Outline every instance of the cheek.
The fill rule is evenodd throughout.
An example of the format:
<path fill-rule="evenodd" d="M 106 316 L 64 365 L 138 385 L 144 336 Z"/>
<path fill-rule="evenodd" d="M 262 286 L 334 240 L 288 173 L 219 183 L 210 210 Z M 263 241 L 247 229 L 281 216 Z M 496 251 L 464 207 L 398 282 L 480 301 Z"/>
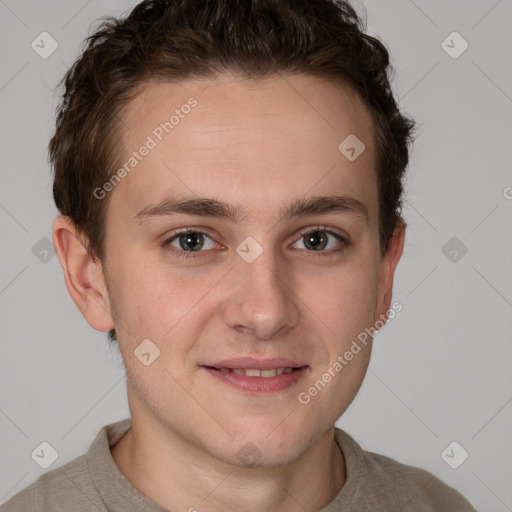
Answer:
<path fill-rule="evenodd" d="M 179 273 L 168 267 L 135 263 L 117 267 L 117 274 L 116 285 L 112 288 L 117 312 L 121 315 L 117 319 L 139 340 L 146 338 L 153 339 L 162 346 L 175 336 L 184 324 L 191 326 L 200 326 L 202 322 L 198 314 L 206 318 L 205 296 L 215 283 L 215 276 L 201 276 L 183 272 Z"/>
<path fill-rule="evenodd" d="M 321 323 L 325 325 L 330 333 L 339 344 L 341 340 L 348 342 L 373 322 L 373 317 L 377 302 L 377 272 L 372 266 L 364 262 L 360 264 L 347 266 L 335 272 L 331 271 L 322 275 L 316 275 L 314 279 L 308 278 L 300 296 L 305 298 L 305 302 Z"/>

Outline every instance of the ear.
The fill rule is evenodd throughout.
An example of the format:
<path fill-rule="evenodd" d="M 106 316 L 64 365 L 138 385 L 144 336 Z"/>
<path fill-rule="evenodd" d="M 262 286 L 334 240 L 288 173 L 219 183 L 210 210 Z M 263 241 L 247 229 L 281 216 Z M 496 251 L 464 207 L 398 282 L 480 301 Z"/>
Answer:
<path fill-rule="evenodd" d="M 53 241 L 58 258 L 63 269 L 65 281 L 69 294 L 89 325 L 99 331 L 108 331 L 115 328 L 110 311 L 110 304 L 101 264 L 98 258 L 89 253 L 87 249 L 87 238 L 75 225 L 69 217 L 61 215 L 55 219 L 53 226 Z"/>
<path fill-rule="evenodd" d="M 392 297 L 393 281 L 395 270 L 403 251 L 405 238 L 406 224 L 403 218 L 400 218 L 394 231 L 387 251 L 381 258 L 379 276 L 377 299 L 377 306 L 374 319 L 374 324 L 379 320 L 387 321 L 389 311 Z"/>

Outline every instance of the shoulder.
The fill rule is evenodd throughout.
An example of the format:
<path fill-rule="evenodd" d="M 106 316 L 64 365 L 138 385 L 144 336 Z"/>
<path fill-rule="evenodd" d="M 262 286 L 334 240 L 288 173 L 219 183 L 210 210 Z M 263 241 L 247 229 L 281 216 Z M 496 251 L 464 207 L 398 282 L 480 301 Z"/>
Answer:
<path fill-rule="evenodd" d="M 336 429 L 336 437 L 342 447 L 343 452 L 346 452 L 347 476 L 357 475 L 357 480 L 364 483 L 366 488 L 372 489 L 373 498 L 377 501 L 388 500 L 390 505 L 397 506 L 403 512 L 431 512 L 477 512 L 470 503 L 455 489 L 448 485 L 431 473 L 421 468 L 404 464 L 384 455 L 363 450 L 353 438 L 340 429 Z"/>
<path fill-rule="evenodd" d="M 88 511 L 101 512 L 108 512 L 103 499 L 105 495 L 115 495 L 119 483 L 115 480 L 116 472 L 119 480 L 123 481 L 123 477 L 112 459 L 109 448 L 117 442 L 131 426 L 131 418 L 104 425 L 98 432 L 94 440 L 86 453 L 55 469 L 47 472 L 42 475 L 34 482 L 15 495 L 0 507 L 0 512 L 68 512 L 76 510 L 82 512 Z"/>
<path fill-rule="evenodd" d="M 0 512 L 68 512 L 72 510 L 102 512 L 107 510 L 97 485 L 103 485 L 103 493 L 115 492 L 115 488 L 111 478 L 117 468 L 111 458 L 109 447 L 119 440 L 131 426 L 131 419 L 125 419 L 102 427 L 86 453 L 55 469 L 42 474 L 38 479 L 15 495 L 8 501 L 0 506 Z"/>
<path fill-rule="evenodd" d="M 104 510 L 97 494 L 94 483 L 90 477 L 86 459 L 86 455 L 81 455 L 61 467 L 45 473 L 34 482 L 15 495 L 0 507 L 0 512 L 31 512 L 42 511 L 61 512 L 73 510 L 86 510 L 91 509 Z"/>
<path fill-rule="evenodd" d="M 391 489 L 403 503 L 405 510 L 418 510 L 417 505 L 423 505 L 422 510 L 430 510 L 438 512 L 476 512 L 471 505 L 457 490 L 450 486 L 428 471 L 417 467 L 404 464 L 384 455 L 371 452 L 364 452 L 366 463 L 372 478 L 384 488 Z"/>

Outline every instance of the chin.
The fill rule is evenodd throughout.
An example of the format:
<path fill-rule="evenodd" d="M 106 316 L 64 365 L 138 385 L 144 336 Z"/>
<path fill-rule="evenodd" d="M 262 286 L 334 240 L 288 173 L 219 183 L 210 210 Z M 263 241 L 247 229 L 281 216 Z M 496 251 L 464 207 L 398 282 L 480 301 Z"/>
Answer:
<path fill-rule="evenodd" d="M 279 451 L 270 446 L 264 446 L 262 449 L 252 442 L 248 441 L 234 452 L 229 452 L 229 457 L 223 459 L 226 463 L 239 468 L 270 469 L 286 465 L 293 462 L 300 454 L 296 449 L 283 448 Z"/>
<path fill-rule="evenodd" d="M 229 454 L 225 461 L 234 466 L 248 468 L 264 468 L 268 469 L 289 464 L 298 458 L 309 447 L 302 436 L 285 430 L 277 436 L 275 431 L 272 433 L 273 428 L 255 430 L 242 436 L 238 435 L 232 441 L 227 449 Z"/>

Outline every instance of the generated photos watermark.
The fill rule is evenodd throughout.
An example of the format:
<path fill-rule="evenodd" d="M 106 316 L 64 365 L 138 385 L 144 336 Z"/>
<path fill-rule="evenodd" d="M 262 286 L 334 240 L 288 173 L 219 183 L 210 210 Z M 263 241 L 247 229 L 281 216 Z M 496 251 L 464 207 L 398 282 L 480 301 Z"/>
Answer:
<path fill-rule="evenodd" d="M 351 346 L 344 353 L 337 356 L 336 360 L 308 390 L 298 393 L 298 401 L 303 405 L 309 404 L 312 398 L 318 395 L 334 377 L 336 377 L 362 349 L 360 343 L 366 347 L 368 339 L 374 336 L 376 332 L 386 325 L 387 321 L 392 320 L 403 308 L 402 304 L 398 302 L 394 302 L 388 311 L 387 315 L 381 314 L 379 318 L 372 327 L 366 328 L 357 335 L 357 340 L 353 340 Z"/>
<path fill-rule="evenodd" d="M 164 139 L 165 135 L 171 133 L 188 114 L 198 105 L 198 101 L 192 97 L 178 109 L 175 109 L 173 113 L 168 120 L 159 124 L 146 139 L 143 145 L 129 157 L 117 171 L 100 187 L 95 188 L 93 192 L 94 197 L 99 200 L 104 199 L 109 191 L 110 192 L 149 154 Z"/>

